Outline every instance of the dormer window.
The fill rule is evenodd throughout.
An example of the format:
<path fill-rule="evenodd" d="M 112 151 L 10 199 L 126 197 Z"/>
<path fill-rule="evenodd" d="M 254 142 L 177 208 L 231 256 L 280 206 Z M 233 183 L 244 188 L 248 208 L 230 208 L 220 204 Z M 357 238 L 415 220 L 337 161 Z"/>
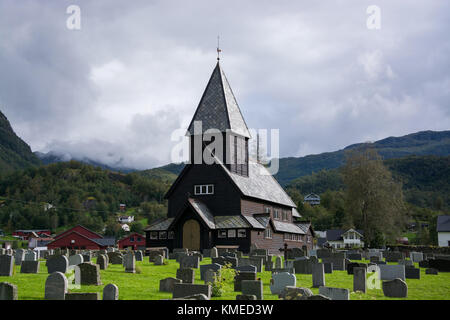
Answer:
<path fill-rule="evenodd" d="M 213 184 L 209 184 L 207 185 L 195 185 L 194 188 L 194 194 L 197 195 L 207 195 L 214 194 L 214 186 Z"/>

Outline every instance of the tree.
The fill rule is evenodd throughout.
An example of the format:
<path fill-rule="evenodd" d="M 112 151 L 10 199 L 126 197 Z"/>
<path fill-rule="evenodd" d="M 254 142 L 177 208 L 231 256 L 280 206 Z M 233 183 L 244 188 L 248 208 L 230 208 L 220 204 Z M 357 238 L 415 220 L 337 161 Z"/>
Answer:
<path fill-rule="evenodd" d="M 401 232 L 404 225 L 405 211 L 402 189 L 400 184 L 394 181 L 389 170 L 384 166 L 381 158 L 374 149 L 357 149 L 348 152 L 346 156 L 346 162 L 342 170 L 343 178 L 345 185 L 345 203 L 347 214 L 347 218 L 353 223 L 355 227 L 363 229 L 365 246 L 379 245 L 380 238 L 392 241 Z"/>
<path fill-rule="evenodd" d="M 131 224 L 130 229 L 131 232 L 135 232 L 141 234 L 145 233 L 144 232 L 144 228 L 143 225 L 139 222 L 135 222 Z"/>

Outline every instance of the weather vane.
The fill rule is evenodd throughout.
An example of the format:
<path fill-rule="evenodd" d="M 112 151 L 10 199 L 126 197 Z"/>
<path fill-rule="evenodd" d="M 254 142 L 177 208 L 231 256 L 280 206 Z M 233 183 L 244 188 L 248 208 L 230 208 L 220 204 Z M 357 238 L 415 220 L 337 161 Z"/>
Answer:
<path fill-rule="evenodd" d="M 220 48 L 220 38 L 218 35 L 217 40 L 217 59 L 219 62 L 220 58 L 220 53 L 222 50 Z"/>

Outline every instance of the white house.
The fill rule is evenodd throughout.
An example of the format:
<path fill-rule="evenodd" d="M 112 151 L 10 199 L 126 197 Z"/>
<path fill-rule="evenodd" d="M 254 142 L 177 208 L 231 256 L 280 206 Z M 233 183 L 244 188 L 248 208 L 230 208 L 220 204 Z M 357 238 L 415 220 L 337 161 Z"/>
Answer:
<path fill-rule="evenodd" d="M 442 247 L 449 247 L 450 245 L 450 215 L 442 215 L 437 217 L 437 225 L 438 241 L 438 245 Z"/>
<path fill-rule="evenodd" d="M 123 231 L 128 232 L 130 232 L 130 228 L 128 224 L 123 224 L 121 227 Z"/>
<path fill-rule="evenodd" d="M 315 205 L 319 205 L 320 203 L 320 196 L 314 193 L 312 193 L 305 196 L 304 201 L 304 203 L 307 203 L 311 205 L 311 206 Z"/>
<path fill-rule="evenodd" d="M 351 229 L 347 230 L 342 230 L 333 229 L 325 231 L 325 237 L 317 239 L 319 246 L 323 246 L 326 244 L 334 248 L 342 248 L 363 247 L 364 245 L 363 236 L 363 232 L 360 230 Z"/>
<path fill-rule="evenodd" d="M 120 216 L 118 219 L 119 222 L 123 224 L 126 223 L 132 223 L 134 220 L 134 216 Z"/>

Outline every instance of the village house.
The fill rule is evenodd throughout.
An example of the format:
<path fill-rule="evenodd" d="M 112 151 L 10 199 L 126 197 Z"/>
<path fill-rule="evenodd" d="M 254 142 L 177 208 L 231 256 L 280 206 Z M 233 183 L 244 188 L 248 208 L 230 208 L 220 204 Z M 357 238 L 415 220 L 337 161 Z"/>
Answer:
<path fill-rule="evenodd" d="M 310 225 L 297 222 L 300 217 L 296 205 L 265 167 L 258 162 L 250 161 L 248 147 L 251 136 L 223 70 L 218 62 L 212 74 L 187 131 L 190 142 L 190 162 L 186 165 L 165 196 L 168 201 L 168 211 L 167 218 L 154 222 L 145 229 L 147 247 L 187 248 L 193 250 L 203 250 L 214 246 L 219 247 L 235 248 L 248 253 L 251 245 L 266 249 L 273 253 L 280 254 L 279 250 L 287 243 L 288 247 L 307 248 L 312 249 L 314 233 Z M 212 150 L 209 143 L 204 141 L 211 137 L 206 130 L 216 129 L 222 137 L 223 147 L 221 158 Z M 215 159 L 211 165 L 201 155 L 206 154 Z M 201 130 L 196 130 L 200 122 Z M 199 140 L 201 147 L 196 149 Z"/>
<path fill-rule="evenodd" d="M 35 230 L 15 230 L 12 234 L 13 237 L 15 237 L 19 238 L 23 240 L 28 240 L 32 237 L 36 238 L 43 237 L 50 237 L 51 233 L 51 231 L 47 229 L 37 229 Z"/>
<path fill-rule="evenodd" d="M 115 247 L 115 238 L 105 238 L 99 234 L 92 231 L 84 227 L 85 226 L 78 225 L 59 234 L 55 236 L 53 241 L 47 244 L 47 249 L 54 249 L 58 248 L 65 249 L 81 249 L 96 250 L 105 249 L 108 247 Z"/>
<path fill-rule="evenodd" d="M 325 247 L 329 246 L 337 249 L 342 248 L 364 247 L 363 234 L 362 230 L 349 229 L 349 230 L 330 229 L 323 232 L 321 230 L 316 232 L 325 236 L 318 238 L 318 247 Z"/>
<path fill-rule="evenodd" d="M 119 223 L 123 224 L 130 223 L 134 222 L 134 216 L 119 216 L 118 220 L 119 222 Z"/>
<path fill-rule="evenodd" d="M 438 241 L 438 245 L 442 247 L 449 247 L 450 245 L 450 215 L 442 215 L 437 217 L 437 225 Z"/>
<path fill-rule="evenodd" d="M 311 193 L 304 197 L 304 202 L 302 203 L 307 203 L 312 206 L 316 205 L 320 205 L 320 196 L 314 193 Z"/>
<path fill-rule="evenodd" d="M 125 249 L 130 248 L 134 250 L 145 250 L 146 244 L 145 240 L 145 236 L 138 233 L 133 233 L 119 240 L 118 243 L 119 249 Z"/>

